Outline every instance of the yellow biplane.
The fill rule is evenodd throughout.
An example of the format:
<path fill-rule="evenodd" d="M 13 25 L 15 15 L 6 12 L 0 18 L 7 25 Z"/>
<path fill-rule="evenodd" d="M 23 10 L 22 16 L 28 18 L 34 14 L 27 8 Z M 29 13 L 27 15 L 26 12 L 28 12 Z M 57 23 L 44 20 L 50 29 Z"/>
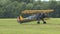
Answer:
<path fill-rule="evenodd" d="M 38 25 L 40 22 L 39 22 L 41 19 L 44 23 L 45 25 L 46 23 L 44 20 L 45 17 L 43 16 L 47 14 L 48 13 L 50 13 L 54 11 L 55 10 L 25 10 L 21 12 L 23 13 L 21 14 L 27 14 L 25 15 L 32 14 L 29 16 L 24 18 L 24 17 L 21 16 L 23 15 L 18 16 L 17 19 L 18 23 L 21 23 L 19 24 L 24 23 L 37 20 L 38 22 L 37 21 Z M 40 15 L 41 15 L 41 16 L 40 17 Z M 43 19 L 43 17 L 44 17 L 44 18 Z M 43 15 L 43 14 L 44 14 L 44 15 Z"/>

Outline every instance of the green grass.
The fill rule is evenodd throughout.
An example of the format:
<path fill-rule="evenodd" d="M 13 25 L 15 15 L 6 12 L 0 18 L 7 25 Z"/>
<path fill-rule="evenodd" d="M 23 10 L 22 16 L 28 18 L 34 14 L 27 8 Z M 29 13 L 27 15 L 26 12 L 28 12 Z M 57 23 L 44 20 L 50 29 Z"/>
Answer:
<path fill-rule="evenodd" d="M 60 18 L 52 18 L 49 20 L 47 20 L 47 24 L 42 24 L 42 22 L 41 20 L 41 24 L 37 24 L 36 21 L 30 22 L 28 23 L 18 24 L 16 19 L 0 19 L 0 34 L 60 34 Z"/>

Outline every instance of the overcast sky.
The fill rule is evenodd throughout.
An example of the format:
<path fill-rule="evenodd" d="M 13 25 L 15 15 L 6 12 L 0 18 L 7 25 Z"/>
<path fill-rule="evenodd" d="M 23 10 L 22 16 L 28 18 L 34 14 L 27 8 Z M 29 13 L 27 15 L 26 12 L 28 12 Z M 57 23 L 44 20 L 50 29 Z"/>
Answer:
<path fill-rule="evenodd" d="M 48 0 L 40 0 L 43 1 L 50 1 Z M 56 0 L 56 1 L 60 1 L 60 0 Z M 34 0 L 37 1 L 39 0 Z"/>
<path fill-rule="evenodd" d="M 60 0 L 56 0 L 56 1 L 60 1 Z"/>
<path fill-rule="evenodd" d="M 50 1 L 48 0 L 40 0 L 43 1 Z"/>

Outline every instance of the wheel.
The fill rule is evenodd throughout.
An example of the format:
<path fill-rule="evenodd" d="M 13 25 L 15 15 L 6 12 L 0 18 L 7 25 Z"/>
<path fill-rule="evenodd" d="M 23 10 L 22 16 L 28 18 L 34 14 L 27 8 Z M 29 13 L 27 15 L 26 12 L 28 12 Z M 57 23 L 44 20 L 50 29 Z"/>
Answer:
<path fill-rule="evenodd" d="M 46 24 L 46 22 L 43 22 L 43 24 Z"/>
<path fill-rule="evenodd" d="M 37 22 L 37 24 L 40 24 L 40 22 Z"/>

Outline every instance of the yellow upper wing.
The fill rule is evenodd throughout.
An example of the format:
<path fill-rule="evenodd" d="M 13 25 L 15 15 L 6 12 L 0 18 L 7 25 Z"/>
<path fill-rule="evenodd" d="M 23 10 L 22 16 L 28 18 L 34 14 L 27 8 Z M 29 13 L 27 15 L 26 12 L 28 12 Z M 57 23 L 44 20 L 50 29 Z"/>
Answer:
<path fill-rule="evenodd" d="M 24 14 L 29 14 L 40 13 L 49 13 L 55 11 L 53 10 L 25 10 L 21 12 Z"/>

